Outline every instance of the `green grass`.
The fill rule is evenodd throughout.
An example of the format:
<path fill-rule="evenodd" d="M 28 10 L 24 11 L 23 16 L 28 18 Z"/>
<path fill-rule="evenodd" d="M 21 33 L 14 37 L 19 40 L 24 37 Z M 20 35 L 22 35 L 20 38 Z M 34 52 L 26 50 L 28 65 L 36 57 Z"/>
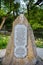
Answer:
<path fill-rule="evenodd" d="M 9 36 L 1 35 L 0 36 L 0 49 L 2 49 L 6 48 L 9 38 Z"/>
<path fill-rule="evenodd" d="M 43 39 L 41 38 L 37 38 L 35 42 L 36 42 L 36 46 L 42 48 L 43 48 Z"/>
<path fill-rule="evenodd" d="M 9 40 L 10 36 L 0 35 L 0 49 L 2 49 L 6 48 L 7 45 Z M 37 47 L 43 48 L 43 39 L 41 38 L 37 38 L 35 41 Z"/>

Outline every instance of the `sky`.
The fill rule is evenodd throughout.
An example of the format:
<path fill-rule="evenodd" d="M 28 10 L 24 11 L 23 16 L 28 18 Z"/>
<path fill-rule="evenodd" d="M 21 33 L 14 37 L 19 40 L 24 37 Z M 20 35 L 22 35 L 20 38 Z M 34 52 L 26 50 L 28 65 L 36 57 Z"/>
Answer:
<path fill-rule="evenodd" d="M 20 0 L 21 6 L 23 3 L 25 7 L 25 5 L 26 5 L 23 0 Z M 33 0 L 36 2 L 33 3 L 37 2 L 37 0 Z M 18 1 L 19 1 L 19 0 L 18 0 Z"/>
<path fill-rule="evenodd" d="M 15 0 L 15 1 L 20 3 L 20 10 L 23 10 L 23 8 L 27 9 L 26 4 L 23 0 Z M 34 0 L 34 3 L 38 2 L 36 1 L 38 0 Z M 26 0 L 24 1 L 28 1 L 30 0 Z"/>
<path fill-rule="evenodd" d="M 23 0 L 18 0 L 20 2 L 20 9 L 23 10 L 23 8 L 27 9 L 26 3 L 25 4 Z M 35 2 L 34 3 L 37 2 L 37 0 L 35 0 Z M 16 0 L 17 1 L 17 0 Z M 28 0 L 27 0 L 28 1 Z"/>
<path fill-rule="evenodd" d="M 23 3 L 23 0 L 14 0 L 17 2 L 21 2 L 22 1 Z M 33 0 L 36 2 L 37 2 L 37 0 Z"/>
<path fill-rule="evenodd" d="M 20 0 L 21 5 L 22 8 L 22 6 L 26 7 L 26 5 L 23 0 Z M 37 0 L 33 0 L 36 2 L 33 3 L 37 2 Z M 18 1 L 19 1 L 19 0 L 18 0 Z"/>
<path fill-rule="evenodd" d="M 37 2 L 37 0 L 34 1 Z"/>

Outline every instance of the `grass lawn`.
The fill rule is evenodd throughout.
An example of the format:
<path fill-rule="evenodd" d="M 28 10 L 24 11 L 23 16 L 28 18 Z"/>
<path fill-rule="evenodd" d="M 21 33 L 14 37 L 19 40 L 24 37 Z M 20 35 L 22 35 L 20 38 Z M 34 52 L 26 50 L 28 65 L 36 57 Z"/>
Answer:
<path fill-rule="evenodd" d="M 6 48 L 7 44 L 9 40 L 9 36 L 1 35 L 0 36 L 0 49 L 2 49 Z"/>
<path fill-rule="evenodd" d="M 9 40 L 10 36 L 0 35 L 0 49 L 2 49 L 6 48 L 7 44 Z M 43 48 L 43 39 L 41 38 L 37 38 L 35 41 L 37 47 Z"/>
<path fill-rule="evenodd" d="M 37 38 L 35 41 L 37 47 L 42 48 L 43 48 L 43 39 L 41 38 Z"/>

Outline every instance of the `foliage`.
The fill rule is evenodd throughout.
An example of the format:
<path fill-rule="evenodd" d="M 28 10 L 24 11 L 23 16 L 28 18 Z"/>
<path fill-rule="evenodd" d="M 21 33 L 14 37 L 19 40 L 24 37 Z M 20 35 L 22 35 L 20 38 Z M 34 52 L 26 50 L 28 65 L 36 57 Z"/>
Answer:
<path fill-rule="evenodd" d="M 29 17 L 27 13 L 25 15 L 30 23 L 32 27 L 33 30 L 41 29 L 42 28 L 43 30 L 43 10 L 40 9 L 36 7 L 35 8 L 29 11 Z M 6 20 L 5 24 L 8 30 L 9 29 L 13 29 L 9 27 L 13 26 L 12 25 L 12 21 L 15 20 L 15 16 L 14 18 L 12 14 L 10 14 Z M 2 21 L 2 17 L 6 15 L 3 10 L 1 11 L 0 12 L 0 23 Z"/>
<path fill-rule="evenodd" d="M 6 46 L 8 42 L 9 36 L 0 35 L 0 49 L 2 49 L 6 48 Z"/>
<path fill-rule="evenodd" d="M 36 46 L 42 48 L 43 48 L 43 39 L 39 38 L 37 39 L 36 40 Z"/>
<path fill-rule="evenodd" d="M 36 5 L 33 4 L 34 0 L 24 0 L 25 4 L 28 1 L 29 1 L 28 4 L 26 4 L 27 5 L 27 9 L 26 10 L 27 12 L 25 13 L 25 15 L 28 20 L 28 21 L 31 24 L 33 30 L 36 32 L 36 31 L 40 31 L 38 32 L 38 35 L 35 33 L 35 36 L 38 36 L 39 35 L 40 36 L 39 32 L 42 32 L 41 34 L 41 38 L 42 38 L 43 35 L 43 9 L 40 9 L 39 7 L 36 7 Z M 2 20 L 3 17 L 7 16 L 7 18 L 4 25 L 6 26 L 6 30 L 8 30 L 8 31 L 12 29 L 12 22 L 13 22 L 13 20 L 15 20 L 18 15 L 19 12 L 19 8 L 20 8 L 20 3 L 17 2 L 15 2 L 15 0 L 0 0 L 0 24 L 1 24 Z M 8 42 L 9 36 L 2 36 L 2 35 L 0 35 L 0 48 L 6 48 L 6 46 Z M 43 39 L 36 39 L 36 44 L 38 47 L 43 47 L 43 43 L 42 43 L 43 42 Z M 7 16 L 7 12 L 9 15 Z M 18 1 L 18 0 L 17 0 Z M 20 9 L 21 10 L 21 9 Z M 25 9 L 24 9 L 25 10 Z M 39 30 L 40 29 L 40 30 Z"/>
<path fill-rule="evenodd" d="M 9 15 L 12 11 L 13 12 L 13 16 L 15 16 L 15 12 L 14 14 L 15 11 L 17 15 L 16 16 L 18 15 L 18 10 L 20 6 L 20 4 L 16 2 L 15 4 L 14 1 L 15 0 L 1 0 L 1 6 L 0 10 L 3 9 L 6 14 L 6 16 L 9 11 L 10 11 Z"/>
<path fill-rule="evenodd" d="M 29 17 L 28 14 L 25 14 L 32 27 L 34 31 L 35 30 L 39 28 L 43 28 L 43 10 L 38 8 L 39 7 L 34 7 L 33 9 L 29 11 Z"/>
<path fill-rule="evenodd" d="M 0 10 L 0 17 L 2 17 L 6 15 L 5 11 L 3 10 L 4 9 Z"/>

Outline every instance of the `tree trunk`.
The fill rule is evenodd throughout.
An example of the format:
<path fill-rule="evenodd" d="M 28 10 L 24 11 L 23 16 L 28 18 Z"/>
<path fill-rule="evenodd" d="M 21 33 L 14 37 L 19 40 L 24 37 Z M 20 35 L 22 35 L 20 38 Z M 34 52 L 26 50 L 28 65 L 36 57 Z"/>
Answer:
<path fill-rule="evenodd" d="M 1 8 L 1 0 L 0 1 L 0 10 Z"/>
<path fill-rule="evenodd" d="M 0 30 L 1 30 L 4 24 L 7 17 L 3 17 L 3 18 L 2 22 L 0 26 Z"/>
<path fill-rule="evenodd" d="M 29 15 L 29 5 L 28 3 L 27 7 L 28 17 Z"/>
<path fill-rule="evenodd" d="M 4 16 L 2 22 L 0 26 L 0 30 L 1 30 L 5 22 L 5 21 L 11 12 L 10 10 L 5 17 Z"/>

